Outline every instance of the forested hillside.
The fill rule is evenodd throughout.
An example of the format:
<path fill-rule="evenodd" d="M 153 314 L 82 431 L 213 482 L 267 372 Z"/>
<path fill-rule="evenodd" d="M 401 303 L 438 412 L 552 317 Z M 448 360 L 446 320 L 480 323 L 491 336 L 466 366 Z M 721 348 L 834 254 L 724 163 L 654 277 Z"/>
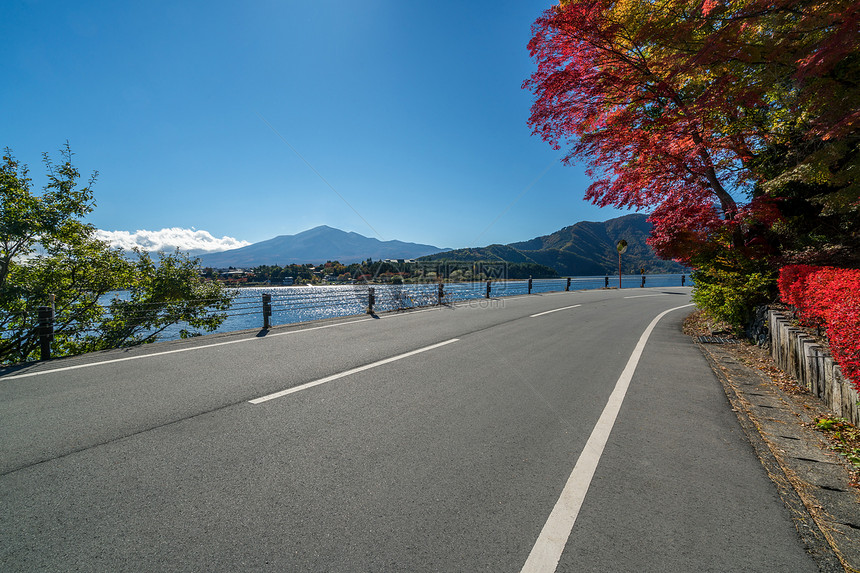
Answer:
<path fill-rule="evenodd" d="M 646 242 L 652 227 L 644 214 L 633 214 L 603 222 L 580 222 L 548 235 L 506 245 L 491 245 L 484 247 L 460 249 L 423 257 L 419 260 L 490 261 L 503 261 L 511 263 L 535 263 L 553 268 L 561 275 L 581 276 L 617 273 L 618 265 L 617 242 L 622 239 L 627 241 L 628 249 L 622 258 L 622 273 L 635 273 L 644 268 L 646 273 L 683 272 L 686 268 L 676 262 L 660 259 Z"/>

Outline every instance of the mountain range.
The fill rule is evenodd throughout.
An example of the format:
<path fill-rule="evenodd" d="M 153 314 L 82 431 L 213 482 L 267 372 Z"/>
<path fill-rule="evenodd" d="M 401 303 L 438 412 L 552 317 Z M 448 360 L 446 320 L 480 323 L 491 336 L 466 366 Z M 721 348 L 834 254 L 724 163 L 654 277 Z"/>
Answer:
<path fill-rule="evenodd" d="M 624 274 L 639 272 L 643 267 L 647 273 L 663 273 L 686 272 L 686 268 L 676 262 L 660 259 L 646 242 L 652 227 L 644 214 L 632 214 L 602 222 L 579 222 L 548 235 L 537 237 L 530 240 L 502 245 L 497 244 L 479 248 L 459 249 L 422 257 L 420 260 L 494 261 L 537 263 L 553 268 L 562 276 L 578 276 L 599 275 L 617 272 L 619 259 L 615 244 L 623 238 L 629 245 L 621 260 Z"/>
<path fill-rule="evenodd" d="M 344 264 L 364 261 L 370 257 L 374 260 L 389 259 L 413 259 L 421 256 L 440 252 L 444 249 L 430 245 L 405 242 L 396 240 L 382 241 L 375 238 L 369 238 L 354 232 L 347 232 L 323 225 L 294 235 L 284 235 L 236 249 L 198 256 L 203 267 L 224 268 L 230 267 L 245 268 L 263 265 L 279 265 L 313 263 L 318 264 L 336 260 Z"/>
<path fill-rule="evenodd" d="M 535 263 L 554 268 L 561 276 L 587 276 L 617 272 L 618 266 L 617 242 L 622 239 L 628 241 L 628 249 L 622 257 L 622 269 L 624 273 L 636 273 L 643 268 L 650 273 L 685 272 L 685 268 L 677 263 L 660 259 L 646 242 L 652 228 L 645 215 L 632 214 L 602 222 L 580 222 L 547 235 L 505 245 L 496 244 L 483 247 L 448 250 L 429 245 L 404 242 L 395 240 L 383 241 L 322 225 L 295 235 L 285 235 L 236 249 L 199 256 L 202 266 L 217 268 L 248 268 L 261 265 L 318 264 L 335 260 L 347 264 L 372 259 L 406 259 L 468 261 L 503 261 L 511 263 Z"/>

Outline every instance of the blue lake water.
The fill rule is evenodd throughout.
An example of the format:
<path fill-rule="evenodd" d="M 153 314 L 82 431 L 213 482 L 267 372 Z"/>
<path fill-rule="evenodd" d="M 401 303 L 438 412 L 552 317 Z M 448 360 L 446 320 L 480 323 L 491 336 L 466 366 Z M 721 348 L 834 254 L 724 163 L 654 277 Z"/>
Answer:
<path fill-rule="evenodd" d="M 263 327 L 262 294 L 271 294 L 272 315 L 269 322 L 272 326 L 330 318 L 364 314 L 368 308 L 369 289 L 373 288 L 375 301 L 374 311 L 381 312 L 438 304 L 438 284 L 418 284 L 410 285 L 266 286 L 237 289 L 229 315 L 216 332 L 229 332 L 247 329 L 259 329 Z M 486 282 L 469 283 L 447 283 L 443 285 L 445 303 L 485 298 Z M 491 286 L 491 298 L 528 294 L 528 280 L 492 282 Z M 533 279 L 532 294 L 566 290 L 566 279 Z M 600 289 L 605 287 L 605 276 L 572 277 L 570 290 Z M 646 287 L 666 287 L 681 286 L 681 274 L 646 275 Z M 622 288 L 638 288 L 641 284 L 641 275 L 624 275 L 622 279 Z M 178 339 L 181 324 L 165 332 L 161 340 Z M 618 277 L 609 277 L 609 286 L 618 288 Z M 687 286 L 691 286 L 690 277 L 685 275 Z"/>

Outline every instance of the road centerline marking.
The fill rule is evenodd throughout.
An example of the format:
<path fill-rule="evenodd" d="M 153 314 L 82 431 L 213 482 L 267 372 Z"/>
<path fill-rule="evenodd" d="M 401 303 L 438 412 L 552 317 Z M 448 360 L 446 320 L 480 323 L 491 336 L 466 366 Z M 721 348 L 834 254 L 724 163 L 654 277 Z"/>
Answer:
<path fill-rule="evenodd" d="M 625 299 L 643 298 L 646 297 L 669 296 L 667 294 L 663 293 L 659 293 L 657 294 L 638 295 L 632 296 L 628 296 L 622 297 Z"/>
<path fill-rule="evenodd" d="M 651 333 L 662 318 L 670 312 L 695 305 L 688 304 L 663 311 L 654 318 L 641 335 L 604 408 L 566 483 L 558 500 L 551 512 L 520 573 L 550 573 L 555 571 L 576 520 L 600 459 L 625 397 L 634 373 Z"/>
<path fill-rule="evenodd" d="M 569 309 L 576 308 L 582 306 L 581 304 L 578 304 L 547 311 L 531 315 L 529 316 L 532 318 L 539 317 L 548 314 Z"/>
<path fill-rule="evenodd" d="M 403 359 L 447 345 L 460 340 L 459 338 L 455 338 L 446 341 L 421 348 L 408 352 L 335 374 L 310 382 L 250 400 L 249 403 L 256 405 L 297 392 L 354 374 Z"/>

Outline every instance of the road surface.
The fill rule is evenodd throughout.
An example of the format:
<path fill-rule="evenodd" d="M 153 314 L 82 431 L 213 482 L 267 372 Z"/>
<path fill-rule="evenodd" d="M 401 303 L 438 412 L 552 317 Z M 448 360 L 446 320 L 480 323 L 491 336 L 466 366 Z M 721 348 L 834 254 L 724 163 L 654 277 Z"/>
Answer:
<path fill-rule="evenodd" d="M 7 571 L 59 570 L 110 571 L 817 571 L 774 488 L 745 437 L 717 379 L 679 324 L 692 309 L 686 287 L 567 292 L 515 297 L 373 317 L 354 317 L 254 333 L 243 332 L 59 360 L 0 373 L 0 570 Z"/>

